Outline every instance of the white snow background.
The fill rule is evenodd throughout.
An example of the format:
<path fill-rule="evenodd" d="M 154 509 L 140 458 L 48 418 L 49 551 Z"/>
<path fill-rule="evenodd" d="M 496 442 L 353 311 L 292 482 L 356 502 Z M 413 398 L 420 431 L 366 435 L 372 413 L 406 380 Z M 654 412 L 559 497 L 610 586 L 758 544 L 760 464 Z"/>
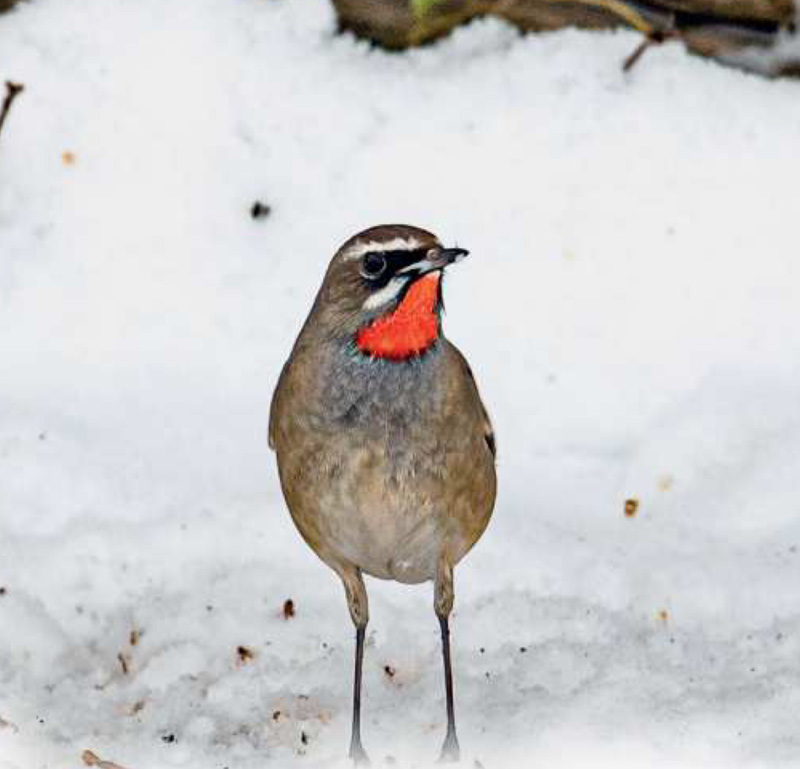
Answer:
<path fill-rule="evenodd" d="M 633 33 L 561 33 L 524 37 L 495 20 L 472 24 L 436 45 L 397 56 L 335 34 L 333 10 L 320 0 L 35 0 L 0 18 L 0 76 L 25 83 L 0 138 L 0 587 L 0 768 L 76 768 L 84 748 L 132 769 L 347 766 L 353 634 L 339 582 L 299 539 L 285 510 L 265 432 L 271 390 L 335 247 L 364 226 L 397 221 L 421 225 L 473 253 L 446 278 L 446 333 L 469 356 L 498 432 L 500 491 L 494 519 L 482 541 L 457 569 L 453 635 L 458 719 L 465 767 L 795 767 L 800 759 L 800 353 L 798 240 L 799 84 L 741 74 L 667 46 L 653 50 L 626 76 L 619 65 L 639 40 Z M 429 585 L 413 588 L 370 580 L 371 620 L 365 670 L 364 740 L 376 766 L 426 766 L 437 756 L 445 723 L 439 641 Z M 263 221 L 248 216 L 257 198 L 274 208 Z M 635 517 L 623 514 L 628 497 L 641 501 Z M 295 602 L 295 617 L 282 616 L 287 597 Z"/>

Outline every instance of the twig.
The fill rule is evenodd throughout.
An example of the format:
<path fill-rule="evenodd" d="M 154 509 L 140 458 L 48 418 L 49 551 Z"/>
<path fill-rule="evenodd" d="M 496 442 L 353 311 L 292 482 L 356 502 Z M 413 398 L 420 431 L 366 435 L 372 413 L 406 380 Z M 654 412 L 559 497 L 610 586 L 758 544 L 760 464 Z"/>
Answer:
<path fill-rule="evenodd" d="M 82 759 L 85 765 L 92 767 L 99 767 L 99 769 L 125 769 L 125 768 L 113 762 L 102 760 L 90 750 L 85 750 L 82 754 Z"/>
<path fill-rule="evenodd" d="M 622 65 L 623 72 L 627 72 L 631 70 L 647 49 L 653 45 L 652 39 L 646 37 L 634 50 L 631 54 L 626 57 Z"/>
<path fill-rule="evenodd" d="M 20 83 L 16 83 L 11 81 L 6 81 L 6 95 L 3 101 L 2 107 L 0 109 L 0 133 L 15 98 L 24 90 L 24 85 Z"/>
<path fill-rule="evenodd" d="M 671 39 L 675 39 L 679 37 L 679 33 L 674 30 L 657 30 L 647 35 L 645 38 L 636 48 L 624 61 L 622 66 L 623 72 L 629 72 L 647 50 L 656 45 L 660 45 Z"/>

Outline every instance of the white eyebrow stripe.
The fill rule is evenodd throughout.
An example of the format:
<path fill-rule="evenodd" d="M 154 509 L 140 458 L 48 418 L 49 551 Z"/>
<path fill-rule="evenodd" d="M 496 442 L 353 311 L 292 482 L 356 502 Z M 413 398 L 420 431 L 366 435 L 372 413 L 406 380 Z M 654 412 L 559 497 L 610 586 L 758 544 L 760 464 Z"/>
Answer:
<path fill-rule="evenodd" d="M 406 238 L 399 237 L 386 241 L 374 241 L 358 242 L 354 244 L 348 249 L 343 258 L 344 260 L 349 261 L 359 258 L 371 251 L 385 251 L 404 250 L 411 251 L 419 249 L 423 247 L 423 243 L 419 240 L 413 237 Z"/>
<path fill-rule="evenodd" d="M 362 306 L 364 310 L 369 311 L 374 310 L 394 300 L 408 282 L 409 278 L 404 276 L 394 276 L 383 288 L 369 296 Z"/>

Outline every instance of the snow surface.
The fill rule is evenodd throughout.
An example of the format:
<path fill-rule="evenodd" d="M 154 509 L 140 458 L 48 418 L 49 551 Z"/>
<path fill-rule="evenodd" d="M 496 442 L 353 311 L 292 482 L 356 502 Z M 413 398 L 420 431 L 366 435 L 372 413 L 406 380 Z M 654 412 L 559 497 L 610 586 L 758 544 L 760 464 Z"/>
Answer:
<path fill-rule="evenodd" d="M 0 140 L 0 587 L 0 768 L 78 767 L 84 748 L 131 769 L 347 766 L 353 631 L 338 581 L 302 543 L 285 511 L 265 435 L 270 392 L 334 249 L 352 233 L 375 223 L 405 220 L 473 251 L 448 277 L 446 330 L 470 358 L 498 430 L 500 493 L 491 529 L 458 570 L 453 632 L 458 717 L 465 766 L 795 767 L 800 759 L 800 358 L 797 175 L 800 95 L 797 82 L 765 80 L 687 56 L 678 45 L 654 50 L 627 76 L 619 64 L 639 41 L 633 34 L 574 32 L 523 37 L 497 20 L 474 23 L 433 47 L 394 56 L 338 35 L 328 3 L 276 0 L 35 0 L 0 18 L 0 76 L 25 82 Z M 376 765 L 424 766 L 437 756 L 444 729 L 443 685 L 430 590 L 369 581 L 372 619 L 365 670 L 365 744 Z M 273 207 L 266 220 L 248 216 L 256 198 Z M 635 517 L 623 513 L 628 498 L 640 500 Z M 295 617 L 282 616 L 287 597 L 295 602 Z"/>

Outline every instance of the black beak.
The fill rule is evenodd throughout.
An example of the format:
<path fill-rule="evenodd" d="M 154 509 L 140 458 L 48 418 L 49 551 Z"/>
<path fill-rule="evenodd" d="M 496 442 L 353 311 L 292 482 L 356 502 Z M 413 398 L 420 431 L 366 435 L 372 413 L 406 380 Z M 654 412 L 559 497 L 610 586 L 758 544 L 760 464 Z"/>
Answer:
<path fill-rule="evenodd" d="M 456 263 L 468 255 L 469 251 L 465 249 L 455 247 L 457 248 L 445 248 L 440 250 L 436 258 L 437 261 L 442 260 L 446 265 Z"/>
<path fill-rule="evenodd" d="M 422 258 L 416 258 L 416 260 L 397 270 L 396 274 L 412 276 L 416 278 L 429 273 L 442 270 L 451 264 L 458 262 L 470 252 L 461 248 L 444 248 L 437 246 L 429 249 Z"/>
<path fill-rule="evenodd" d="M 412 272 L 419 276 L 431 272 L 444 269 L 446 267 L 457 262 L 466 256 L 470 252 L 461 248 L 442 248 L 437 246 L 428 250 L 424 258 L 407 267 L 407 272 Z"/>

